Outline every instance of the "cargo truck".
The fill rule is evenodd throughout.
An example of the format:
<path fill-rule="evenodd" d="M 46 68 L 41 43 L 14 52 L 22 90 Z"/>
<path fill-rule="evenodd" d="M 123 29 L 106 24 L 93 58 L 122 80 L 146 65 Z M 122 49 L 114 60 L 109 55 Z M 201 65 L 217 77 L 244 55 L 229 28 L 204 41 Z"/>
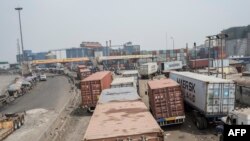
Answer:
<path fill-rule="evenodd" d="M 142 78 L 146 78 L 144 77 L 148 78 L 152 78 L 158 71 L 158 66 L 156 62 L 150 62 L 152 63 L 148 63 L 142 64 L 139 68 L 139 73 L 141 77 Z"/>
<path fill-rule="evenodd" d="M 170 72 L 170 78 L 178 82 L 181 86 L 182 92 L 186 106 L 191 108 L 194 116 L 194 122 L 198 129 L 204 129 L 208 127 L 208 123 L 220 121 L 221 117 L 225 116 L 234 109 L 235 105 L 235 84 L 233 81 L 204 75 L 188 72 Z"/>
<path fill-rule="evenodd" d="M 138 88 L 139 85 L 139 76 L 140 78 L 138 70 L 126 70 L 122 72 L 122 77 L 134 77 L 135 80 Z"/>
<path fill-rule="evenodd" d="M 111 89 L 107 89 L 103 91 L 101 95 L 95 110 L 91 118 L 83 139 L 81 141 L 126 141 L 124 140 L 133 141 L 163 141 L 164 139 L 163 131 L 162 130 L 148 110 L 146 106 L 142 101 L 138 95 L 135 88 L 115 88 Z"/>
<path fill-rule="evenodd" d="M 93 112 L 97 103 L 99 97 L 102 91 L 103 90 L 109 88 L 112 81 L 112 75 L 110 71 L 103 71 L 101 72 L 97 72 L 89 76 L 80 82 L 81 88 L 82 103 L 82 107 L 87 108 L 87 109 L 89 112 Z"/>
<path fill-rule="evenodd" d="M 232 111 L 226 116 L 221 119 L 223 123 L 223 125 L 218 125 L 216 128 L 216 132 L 219 137 L 220 137 L 220 141 L 223 141 L 224 139 L 223 133 L 224 131 L 224 125 L 250 125 L 250 108 L 240 108 L 242 109 L 237 109 Z"/>
<path fill-rule="evenodd" d="M 154 117 L 160 126 L 164 126 L 176 124 L 182 124 L 185 120 L 184 106 L 183 97 L 181 93 L 181 89 L 179 84 L 176 82 L 170 79 L 162 79 L 158 80 L 154 80 L 148 81 L 148 88 L 149 104 L 150 110 L 152 113 Z"/>
<path fill-rule="evenodd" d="M 24 123 L 24 113 L 15 113 L 13 114 L 7 114 L 1 115 L 0 120 L 0 141 L 4 140 L 7 137 L 13 132 L 21 127 Z"/>
<path fill-rule="evenodd" d="M 161 65 L 161 71 L 164 71 L 162 72 L 167 71 L 174 70 L 178 70 L 182 69 L 183 65 L 182 66 L 182 61 L 172 61 L 170 62 L 162 62 Z"/>

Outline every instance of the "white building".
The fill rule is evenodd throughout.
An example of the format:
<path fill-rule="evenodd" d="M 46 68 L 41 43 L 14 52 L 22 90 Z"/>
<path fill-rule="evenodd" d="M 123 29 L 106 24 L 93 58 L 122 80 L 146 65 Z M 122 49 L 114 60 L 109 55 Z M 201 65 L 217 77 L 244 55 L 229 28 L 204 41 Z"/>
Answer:
<path fill-rule="evenodd" d="M 10 64 L 7 62 L 0 62 L 0 69 L 4 69 L 5 70 L 10 68 Z"/>

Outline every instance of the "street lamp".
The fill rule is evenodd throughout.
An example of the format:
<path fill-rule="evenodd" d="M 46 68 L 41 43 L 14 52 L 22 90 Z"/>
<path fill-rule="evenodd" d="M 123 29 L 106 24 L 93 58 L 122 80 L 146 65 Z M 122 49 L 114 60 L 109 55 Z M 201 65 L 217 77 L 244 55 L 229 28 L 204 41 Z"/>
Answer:
<path fill-rule="evenodd" d="M 20 32 L 21 40 L 22 54 L 22 63 L 24 60 L 24 50 L 23 41 L 22 32 L 21 19 L 20 11 L 24 8 L 21 7 L 17 7 L 14 9 L 18 11 L 19 18 L 19 22 Z"/>
<path fill-rule="evenodd" d="M 174 52 L 174 39 L 171 35 L 171 39 L 173 40 L 173 54 Z"/>

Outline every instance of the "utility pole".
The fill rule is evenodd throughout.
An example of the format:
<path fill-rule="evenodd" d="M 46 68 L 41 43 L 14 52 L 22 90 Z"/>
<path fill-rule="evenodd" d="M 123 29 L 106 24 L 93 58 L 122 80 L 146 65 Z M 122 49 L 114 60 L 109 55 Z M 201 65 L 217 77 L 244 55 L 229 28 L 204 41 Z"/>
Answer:
<path fill-rule="evenodd" d="M 196 42 L 194 42 L 195 55 L 195 73 L 196 71 L 196 63 L 197 55 L 196 46 Z"/>
<path fill-rule="evenodd" d="M 208 39 L 208 77 L 210 74 L 210 63 L 213 63 L 211 62 L 210 61 L 210 52 L 211 38 L 213 37 L 209 36 L 207 37 Z"/>
<path fill-rule="evenodd" d="M 19 43 L 19 39 L 17 39 L 17 47 L 18 61 L 18 62 L 21 67 L 21 56 L 20 49 L 21 51 Z"/>
<path fill-rule="evenodd" d="M 22 54 L 22 63 L 24 60 L 24 51 L 23 40 L 22 29 L 21 20 L 21 16 L 20 11 L 24 8 L 20 7 L 18 7 L 14 9 L 18 11 L 19 18 L 19 22 L 20 34 L 21 40 Z"/>
<path fill-rule="evenodd" d="M 166 51 L 168 48 L 168 36 L 166 31 Z"/>

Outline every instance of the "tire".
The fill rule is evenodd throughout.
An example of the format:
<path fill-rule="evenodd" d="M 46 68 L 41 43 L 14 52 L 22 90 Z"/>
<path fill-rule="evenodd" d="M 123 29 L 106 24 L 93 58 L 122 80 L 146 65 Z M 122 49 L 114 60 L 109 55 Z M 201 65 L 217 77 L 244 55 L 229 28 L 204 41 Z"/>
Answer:
<path fill-rule="evenodd" d="M 219 137 L 219 141 L 224 141 L 224 136 L 221 134 Z"/>
<path fill-rule="evenodd" d="M 21 125 L 25 124 L 24 123 L 24 117 L 21 117 Z"/>
<path fill-rule="evenodd" d="M 18 130 L 22 125 L 20 120 L 19 120 L 17 122 L 18 126 Z"/>
<path fill-rule="evenodd" d="M 207 129 L 208 125 L 208 123 L 206 119 L 207 118 L 202 117 L 201 119 L 203 124 L 203 129 Z"/>
<path fill-rule="evenodd" d="M 201 117 L 197 117 L 196 120 L 195 124 L 198 129 L 201 130 L 204 128 L 203 125 L 203 123 Z"/>
<path fill-rule="evenodd" d="M 17 130 L 18 128 L 18 124 L 15 120 L 14 122 L 14 130 Z"/>

